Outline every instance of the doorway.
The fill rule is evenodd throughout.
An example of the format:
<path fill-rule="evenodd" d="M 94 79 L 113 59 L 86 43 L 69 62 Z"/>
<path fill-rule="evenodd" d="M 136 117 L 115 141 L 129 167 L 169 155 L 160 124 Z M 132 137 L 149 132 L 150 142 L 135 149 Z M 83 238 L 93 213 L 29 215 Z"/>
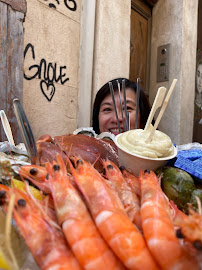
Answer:
<path fill-rule="evenodd" d="M 148 3 L 138 0 L 132 0 L 131 5 L 131 30 L 130 53 L 130 68 L 129 79 L 133 81 L 137 81 L 137 77 L 141 79 L 141 86 L 147 95 L 149 95 L 149 82 L 150 50 L 151 28 L 151 23 L 152 7 Z"/>

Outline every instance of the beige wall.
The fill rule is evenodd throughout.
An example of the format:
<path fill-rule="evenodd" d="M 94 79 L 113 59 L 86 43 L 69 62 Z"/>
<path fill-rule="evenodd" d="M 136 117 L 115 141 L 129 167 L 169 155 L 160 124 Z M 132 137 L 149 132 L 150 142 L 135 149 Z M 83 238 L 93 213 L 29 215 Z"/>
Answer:
<path fill-rule="evenodd" d="M 151 61 L 150 86 L 150 101 L 152 104 L 159 86 L 164 86 L 169 89 L 173 79 L 177 77 L 178 81 L 163 117 L 158 128 L 168 134 L 176 144 L 182 144 L 192 142 L 193 122 L 194 99 L 195 87 L 195 69 L 196 53 L 197 21 L 198 0 L 185 0 L 181 1 L 171 0 L 159 0 L 153 10 L 152 19 Z M 171 44 L 170 67 L 170 77 L 168 82 L 158 83 L 156 81 L 156 75 L 157 47 L 169 43 Z"/>
<path fill-rule="evenodd" d="M 34 49 L 35 59 L 33 59 L 32 51 L 30 46 L 25 57 L 24 67 L 25 75 L 29 78 L 37 72 L 37 67 L 28 70 L 33 65 L 39 65 L 43 58 L 49 66 L 49 77 L 51 81 L 55 70 L 57 82 L 54 78 L 52 85 L 47 85 L 48 81 L 42 69 L 41 77 L 37 75 L 36 77 L 30 80 L 24 79 L 23 92 L 23 104 L 35 136 L 35 139 L 44 134 L 50 134 L 51 136 L 60 135 L 70 132 L 76 129 L 77 122 L 78 100 L 78 81 L 80 38 L 80 27 L 81 1 L 76 1 L 77 7 L 75 11 L 72 11 L 65 6 L 65 2 L 60 1 L 58 5 L 57 1 L 33 0 L 27 0 L 27 12 L 24 25 L 25 30 L 24 47 L 26 48 L 27 44 L 32 44 Z M 71 1 L 67 1 L 72 9 L 75 4 Z M 55 4 L 55 9 L 49 7 L 50 2 Z M 65 82 L 68 77 L 70 79 Z M 55 88 L 55 92 L 51 93 Z M 58 79 L 61 73 L 60 79 Z"/>
<path fill-rule="evenodd" d="M 131 2 L 130 0 L 113 0 L 109 1 L 97 0 L 96 13 L 95 36 L 94 58 L 93 79 L 93 98 L 99 89 L 99 88 L 108 81 L 117 77 L 129 77 L 130 46 L 130 24 Z"/>

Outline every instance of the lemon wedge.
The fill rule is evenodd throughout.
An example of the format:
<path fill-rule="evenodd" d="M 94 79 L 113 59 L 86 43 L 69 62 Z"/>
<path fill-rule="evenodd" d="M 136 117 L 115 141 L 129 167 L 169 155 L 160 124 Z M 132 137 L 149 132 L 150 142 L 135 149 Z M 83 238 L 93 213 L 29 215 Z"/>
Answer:
<path fill-rule="evenodd" d="M 37 189 L 31 186 L 29 186 L 31 192 L 34 197 L 39 200 L 43 200 L 43 199 L 45 196 Z M 21 181 L 16 179 L 12 179 L 13 181 L 12 180 L 11 184 L 12 182 L 11 187 L 13 187 L 13 183 L 15 187 L 23 191 L 25 191 L 25 183 Z"/>
<path fill-rule="evenodd" d="M 10 265 L 7 263 L 5 258 L 1 252 L 1 249 L 0 251 L 0 269 L 12 270 Z"/>

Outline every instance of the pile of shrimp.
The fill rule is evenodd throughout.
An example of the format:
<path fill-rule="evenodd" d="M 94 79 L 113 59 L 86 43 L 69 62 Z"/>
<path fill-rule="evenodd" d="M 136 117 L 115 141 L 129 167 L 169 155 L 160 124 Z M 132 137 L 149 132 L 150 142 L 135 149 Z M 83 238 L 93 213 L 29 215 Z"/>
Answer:
<path fill-rule="evenodd" d="M 197 234 L 190 239 L 190 232 L 186 229 L 195 218 L 196 213 L 186 217 L 166 198 L 159 184 L 159 180 L 153 171 L 141 171 L 138 178 L 123 168 L 119 168 L 109 160 L 103 160 L 104 172 L 100 173 L 90 164 L 77 156 L 72 163 L 67 157 L 67 162 L 71 169 L 71 174 L 67 173 L 66 165 L 58 154 L 57 160 L 52 163 L 47 163 L 45 167 L 30 165 L 21 167 L 20 173 L 23 179 L 27 179 L 39 188 L 46 195 L 44 200 L 39 201 L 30 193 L 28 184 L 24 192 L 16 188 L 6 188 L 1 184 L 0 189 L 0 204 L 6 214 L 11 196 L 15 195 L 13 211 L 13 217 L 20 233 L 31 251 L 40 269 L 47 270 L 65 269 L 108 270 L 135 269 L 140 270 L 167 269 L 200 269 L 200 256 L 202 249 L 202 215 L 196 215 L 197 220 L 194 224 L 197 228 L 192 227 L 192 232 L 196 229 Z M 190 243 L 194 250 L 187 247 L 186 242 Z"/>

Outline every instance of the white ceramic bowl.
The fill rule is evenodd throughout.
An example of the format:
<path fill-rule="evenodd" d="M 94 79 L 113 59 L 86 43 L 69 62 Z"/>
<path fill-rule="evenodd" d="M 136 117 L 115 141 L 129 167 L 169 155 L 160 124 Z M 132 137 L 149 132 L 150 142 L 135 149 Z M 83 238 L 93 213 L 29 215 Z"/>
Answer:
<path fill-rule="evenodd" d="M 159 168 L 165 166 L 168 161 L 174 158 L 177 154 L 177 150 L 174 146 L 174 153 L 170 156 L 162 158 L 153 158 L 141 156 L 137 154 L 132 153 L 128 151 L 119 145 L 117 140 L 121 134 L 119 134 L 115 137 L 114 141 L 118 149 L 119 162 L 119 166 L 123 166 L 127 169 L 131 171 L 133 173 L 138 176 L 140 172 L 141 168 L 144 172 L 145 169 L 154 171 Z"/>

